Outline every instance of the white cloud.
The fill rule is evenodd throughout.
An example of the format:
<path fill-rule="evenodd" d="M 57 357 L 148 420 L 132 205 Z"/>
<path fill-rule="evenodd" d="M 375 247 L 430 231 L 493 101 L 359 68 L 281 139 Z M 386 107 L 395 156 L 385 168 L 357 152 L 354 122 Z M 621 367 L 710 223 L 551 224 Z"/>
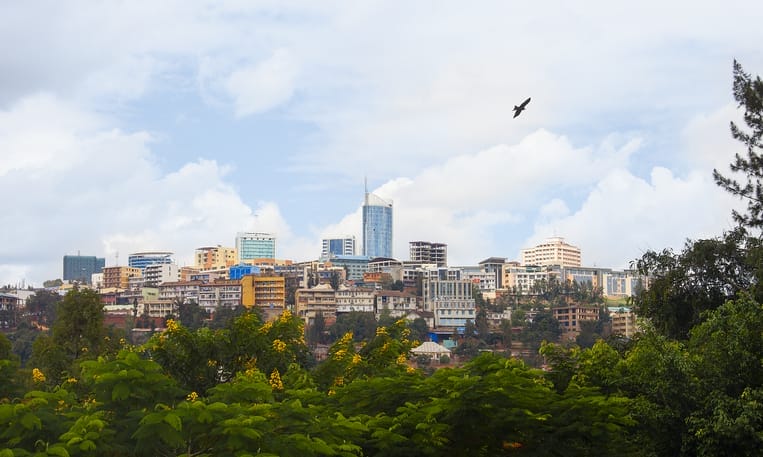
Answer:
<path fill-rule="evenodd" d="M 266 228 L 290 234 L 290 230 L 273 203 L 258 207 L 259 218 L 225 179 L 229 169 L 212 160 L 198 160 L 164 175 L 155 163 L 149 148 L 150 136 L 140 132 L 129 133 L 107 128 L 102 120 L 72 107 L 50 95 L 21 101 L 11 110 L 0 112 L 0 147 L 5 152 L 0 158 L 0 190 L 6 201 L 5 215 L 9 222 L 0 225 L 0 239 L 13 241 L 0 247 L 0 283 L 26 281 L 39 285 L 43 280 L 61 276 L 61 256 L 79 251 L 84 255 L 106 256 L 108 264 L 114 264 L 118 252 L 122 265 L 130 252 L 155 249 L 175 251 L 181 264 L 190 263 L 193 251 L 197 247 L 214 243 L 233 245 L 235 232 L 263 222 Z"/>
<path fill-rule="evenodd" d="M 611 170 L 597 185 L 580 207 L 572 214 L 538 224 L 533 235 L 524 242 L 524 246 L 533 246 L 546 237 L 555 235 L 564 236 L 568 242 L 581 248 L 585 265 L 619 268 L 627 267 L 629 262 L 639 257 L 647 250 L 660 250 L 667 247 L 680 249 L 687 238 L 695 239 L 718 236 L 723 231 L 733 227 L 730 209 L 735 205 L 734 200 L 717 187 L 707 171 L 695 171 L 684 177 L 676 176 L 665 168 L 657 167 L 652 170 L 650 180 L 641 179 L 622 169 Z"/>
<path fill-rule="evenodd" d="M 265 112 L 289 100 L 294 93 L 296 81 L 298 74 L 298 66 L 288 51 L 284 49 L 276 49 L 269 58 L 254 65 L 236 70 L 230 76 L 227 81 L 227 89 L 234 99 L 236 108 L 236 113 L 238 117 Z"/>

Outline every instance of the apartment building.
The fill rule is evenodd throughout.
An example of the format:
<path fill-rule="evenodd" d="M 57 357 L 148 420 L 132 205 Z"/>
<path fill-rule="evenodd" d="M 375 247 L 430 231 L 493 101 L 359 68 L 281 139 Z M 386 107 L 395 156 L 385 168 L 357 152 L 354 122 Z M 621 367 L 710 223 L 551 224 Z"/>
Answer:
<path fill-rule="evenodd" d="M 322 314 L 327 323 L 335 322 L 336 316 L 336 297 L 334 289 L 328 284 L 323 284 L 310 288 L 306 288 L 298 289 L 295 294 L 295 313 L 303 319 L 307 326 L 311 325 L 318 314 Z"/>
<path fill-rule="evenodd" d="M 159 285 L 159 300 L 164 301 L 174 301 L 179 300 L 185 303 L 188 303 L 192 301 L 199 303 L 200 293 L 200 288 L 204 283 L 201 281 L 178 281 L 176 282 L 167 282 Z"/>
<path fill-rule="evenodd" d="M 220 245 L 196 248 L 194 256 L 194 267 L 201 270 L 220 269 L 224 269 L 236 264 L 237 253 L 235 247 L 224 247 Z"/>
<path fill-rule="evenodd" d="M 579 334 L 580 328 L 580 323 L 584 321 L 597 321 L 599 318 L 599 307 L 591 305 L 570 304 L 552 308 L 553 317 L 559 322 L 563 332 L 562 338 L 573 339 Z"/>
<path fill-rule="evenodd" d="M 635 314 L 630 308 L 624 307 L 609 307 L 608 310 L 611 320 L 611 326 L 612 334 L 618 334 L 631 339 L 640 329 L 637 323 Z"/>
<path fill-rule="evenodd" d="M 130 278 L 138 278 L 142 277 L 142 272 L 141 268 L 121 266 L 117 266 L 113 267 L 106 267 L 102 269 L 103 277 L 103 287 L 107 289 L 109 288 L 128 289 L 129 287 L 129 282 Z"/>
<path fill-rule="evenodd" d="M 241 304 L 242 294 L 242 286 L 240 281 L 219 279 L 213 282 L 207 283 L 201 283 L 199 286 L 199 295 L 198 304 L 206 311 L 212 314 L 221 308 L 235 308 Z"/>
<path fill-rule="evenodd" d="M 382 313 L 386 310 L 392 318 L 398 319 L 404 317 L 410 313 L 418 310 L 418 300 L 415 295 L 399 291 L 385 290 L 380 290 L 375 292 L 375 309 L 377 320 Z"/>
<path fill-rule="evenodd" d="M 275 309 L 279 310 L 279 315 L 285 308 L 285 278 L 281 276 L 263 275 L 247 275 L 241 278 L 242 296 L 242 305 L 246 307 L 257 307 L 263 309 Z"/>
<path fill-rule="evenodd" d="M 360 312 L 374 312 L 375 298 L 374 289 L 364 288 L 354 288 L 341 287 L 335 292 L 336 308 L 337 314 L 343 313 L 347 313 L 355 311 Z"/>
<path fill-rule="evenodd" d="M 176 264 L 172 263 L 170 264 L 154 264 L 146 266 L 143 271 L 143 287 L 156 287 L 160 284 L 166 282 L 174 282 L 179 280 L 180 276 L 179 270 Z"/>

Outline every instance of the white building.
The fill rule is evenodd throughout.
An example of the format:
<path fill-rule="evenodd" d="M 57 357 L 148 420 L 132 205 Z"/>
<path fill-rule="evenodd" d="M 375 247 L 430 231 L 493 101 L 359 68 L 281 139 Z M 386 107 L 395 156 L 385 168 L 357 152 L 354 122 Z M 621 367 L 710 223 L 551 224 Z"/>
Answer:
<path fill-rule="evenodd" d="M 341 287 L 335 292 L 336 308 L 337 314 L 341 313 L 358 312 L 374 312 L 375 295 L 373 289 L 361 288 L 354 288 Z"/>
<path fill-rule="evenodd" d="M 423 294 L 424 310 L 434 312 L 435 327 L 464 327 L 468 319 L 474 322 L 476 314 L 476 304 L 472 294 L 472 282 L 465 279 L 454 280 L 427 279 L 423 280 Z"/>
<path fill-rule="evenodd" d="M 355 256 L 356 250 L 356 238 L 352 235 L 346 235 L 342 237 L 328 238 L 322 240 L 322 249 L 320 259 L 325 260 L 333 256 Z"/>
<path fill-rule="evenodd" d="M 199 298 L 198 303 L 203 309 L 211 314 L 220 308 L 234 308 L 241 305 L 242 291 L 242 286 L 240 281 L 234 280 L 217 280 L 213 282 L 199 285 Z"/>
<path fill-rule="evenodd" d="M 171 301 L 180 300 L 186 303 L 193 301 L 199 304 L 199 297 L 200 287 L 203 283 L 200 281 L 179 281 L 175 282 L 167 282 L 159 285 L 159 300 L 164 301 Z"/>
<path fill-rule="evenodd" d="M 418 301 L 416 296 L 404 292 L 388 290 L 378 290 L 375 295 L 375 309 L 377 320 L 386 309 L 391 317 L 396 319 L 401 318 L 418 309 Z"/>
<path fill-rule="evenodd" d="M 143 287 L 156 287 L 160 284 L 166 282 L 177 282 L 180 278 L 178 266 L 174 264 L 156 264 L 145 266 L 143 273 Z"/>

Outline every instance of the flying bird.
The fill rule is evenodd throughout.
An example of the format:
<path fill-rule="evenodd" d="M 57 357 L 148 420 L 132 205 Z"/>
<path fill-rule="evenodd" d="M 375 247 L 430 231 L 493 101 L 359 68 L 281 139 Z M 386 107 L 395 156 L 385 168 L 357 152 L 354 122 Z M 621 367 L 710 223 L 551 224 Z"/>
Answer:
<path fill-rule="evenodd" d="M 515 105 L 513 109 L 514 110 L 514 114 L 513 118 L 515 118 L 520 115 L 520 114 L 526 107 L 529 102 L 530 102 L 531 98 L 528 97 L 527 99 L 518 106 Z"/>

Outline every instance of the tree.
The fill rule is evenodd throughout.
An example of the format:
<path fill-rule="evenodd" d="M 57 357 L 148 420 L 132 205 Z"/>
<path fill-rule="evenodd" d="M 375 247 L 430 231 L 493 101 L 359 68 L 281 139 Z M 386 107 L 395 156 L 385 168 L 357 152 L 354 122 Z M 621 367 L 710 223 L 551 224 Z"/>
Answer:
<path fill-rule="evenodd" d="M 429 327 L 427 323 L 426 319 L 420 317 L 413 320 L 408 326 L 411 331 L 411 339 L 421 342 L 428 341 L 429 339 Z"/>
<path fill-rule="evenodd" d="M 323 314 L 319 312 L 315 317 L 312 322 L 309 326 L 307 332 L 307 341 L 310 346 L 314 347 L 319 344 L 324 344 L 326 339 L 326 323 Z"/>
<path fill-rule="evenodd" d="M 15 378 L 19 364 L 19 360 L 12 350 L 12 343 L 4 334 L 0 333 L 0 378 L 3 382 L 0 382 L 0 399 L 9 397 L 16 391 L 16 385 Z"/>
<path fill-rule="evenodd" d="M 341 279 L 340 275 L 337 271 L 333 271 L 331 274 L 330 280 L 330 284 L 333 290 L 336 291 L 338 290 L 341 283 Z"/>
<path fill-rule="evenodd" d="M 43 282 L 43 287 L 48 288 L 54 288 L 59 287 L 63 285 L 63 281 L 60 279 L 56 279 L 52 280 L 47 280 Z"/>
<path fill-rule="evenodd" d="M 757 290 L 757 279 L 763 270 L 761 239 L 749 236 L 744 228 L 739 227 L 718 238 L 694 241 L 687 241 L 681 253 L 675 253 L 668 248 L 660 252 L 648 251 L 634 264 L 640 274 L 651 278 L 651 284 L 634 298 L 634 304 L 637 314 L 650 319 L 659 332 L 671 338 L 687 339 L 690 328 L 702 321 L 704 312 L 715 309 L 742 291 Z M 762 290 L 754 293 L 760 295 Z"/>
<path fill-rule="evenodd" d="M 37 291 L 27 300 L 26 307 L 27 313 L 29 313 L 32 320 L 45 327 L 52 325 L 56 316 L 56 308 L 62 297 L 57 292 L 43 289 Z"/>
<path fill-rule="evenodd" d="M 544 311 L 538 312 L 529 325 L 525 327 L 520 335 L 521 341 L 536 350 L 540 348 L 543 341 L 552 342 L 557 342 L 562 334 L 562 330 L 559 322 L 555 319 L 550 311 Z"/>
<path fill-rule="evenodd" d="M 368 341 L 375 335 L 377 324 L 374 314 L 370 312 L 365 312 L 353 311 L 349 313 L 343 313 L 338 315 L 335 323 L 330 327 L 329 331 L 332 341 L 336 340 L 348 332 L 352 332 L 354 336 L 355 341 Z"/>
<path fill-rule="evenodd" d="M 731 131 L 733 138 L 743 143 L 746 148 L 746 158 L 736 153 L 734 162 L 730 166 L 732 173 L 741 173 L 746 175 L 746 182 L 741 182 L 724 175 L 716 169 L 712 173 L 717 184 L 725 190 L 742 199 L 747 201 L 747 214 L 742 214 L 734 210 L 733 217 L 742 225 L 755 228 L 763 228 L 763 185 L 760 180 L 763 175 L 763 112 L 763 82 L 759 76 L 754 79 L 742 69 L 741 65 L 734 59 L 733 66 L 733 94 L 739 105 L 744 107 L 744 121 L 750 131 L 746 131 L 733 122 L 731 124 Z"/>
<path fill-rule="evenodd" d="M 190 330 L 195 330 L 203 327 L 205 322 L 209 317 L 209 313 L 204 309 L 194 300 L 182 300 L 178 299 L 176 304 L 176 308 L 178 311 L 178 316 L 181 323 Z"/>

